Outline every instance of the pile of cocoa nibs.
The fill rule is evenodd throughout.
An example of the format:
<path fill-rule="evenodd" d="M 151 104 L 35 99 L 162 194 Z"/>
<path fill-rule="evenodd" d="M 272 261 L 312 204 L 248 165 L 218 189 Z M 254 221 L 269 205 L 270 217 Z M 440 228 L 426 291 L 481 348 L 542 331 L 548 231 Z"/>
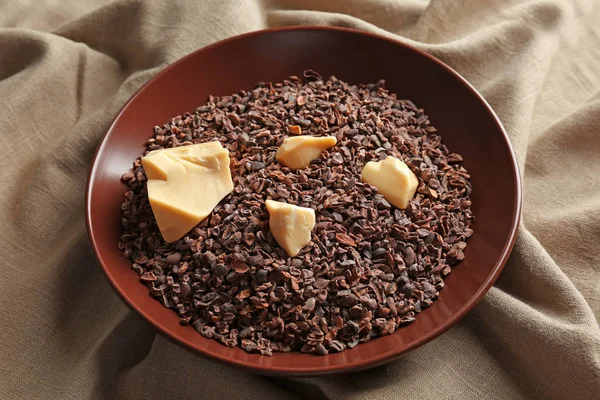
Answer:
<path fill-rule="evenodd" d="M 208 102 L 193 113 L 177 116 L 164 126 L 157 126 L 146 147 L 147 151 L 219 140 L 230 153 L 234 188 L 201 223 L 178 241 L 169 245 L 163 240 L 150 207 L 141 155 L 122 179 L 129 186 L 122 208 L 123 234 L 118 245 L 154 298 L 178 313 L 182 324 L 190 324 L 203 336 L 250 352 L 270 355 L 274 352 L 300 351 L 320 355 L 347 350 L 412 322 L 417 314 L 436 299 L 452 266 L 464 258 L 467 237 L 472 236 L 471 185 L 460 155 L 449 152 L 422 109 L 386 90 L 384 80 L 372 84 L 351 85 L 332 76 L 326 81 L 317 73 L 308 69 L 301 78 L 293 76 L 281 83 L 258 83 L 255 89 L 221 97 L 210 96 Z M 269 199 L 315 209 L 316 225 L 312 232 L 312 242 L 292 259 L 277 244 L 269 229 L 269 217 L 264 204 Z M 419 184 L 415 197 L 404 211 L 392 206 L 373 187 L 360 181 L 362 167 L 368 162 L 382 160 L 389 155 L 402 159 L 417 176 Z M 284 138 L 299 130 L 304 134 L 319 136 L 335 135 L 339 142 L 304 169 L 293 171 L 276 162 L 275 155 Z"/>

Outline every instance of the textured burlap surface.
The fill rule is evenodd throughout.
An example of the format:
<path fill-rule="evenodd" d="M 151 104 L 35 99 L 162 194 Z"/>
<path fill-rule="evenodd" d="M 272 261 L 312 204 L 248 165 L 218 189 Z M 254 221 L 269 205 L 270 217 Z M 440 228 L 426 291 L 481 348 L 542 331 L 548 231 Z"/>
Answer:
<path fill-rule="evenodd" d="M 588 0 L 460 0 L 376 0 L 182 1 L 0 0 L 0 222 L 0 399 L 293 399 L 306 397 L 336 399 L 599 399 L 600 395 L 600 159 L 600 2 Z M 496 285 L 470 315 L 441 337 L 389 365 L 354 375 L 292 380 L 259 377 L 220 365 L 181 349 L 159 335 L 120 301 L 96 266 L 85 235 L 83 199 L 87 172 L 96 146 L 123 103 L 140 86 L 168 64 L 205 45 L 243 32 L 285 25 L 337 25 L 357 28 L 396 38 L 431 53 L 453 67 L 479 89 L 502 119 L 517 153 L 524 184 L 524 208 L 519 237 L 510 260 Z"/>

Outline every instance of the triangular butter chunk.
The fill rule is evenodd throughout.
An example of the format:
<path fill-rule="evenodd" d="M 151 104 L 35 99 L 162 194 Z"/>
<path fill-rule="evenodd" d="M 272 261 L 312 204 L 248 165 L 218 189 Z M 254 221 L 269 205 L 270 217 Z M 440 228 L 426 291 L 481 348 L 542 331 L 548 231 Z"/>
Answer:
<path fill-rule="evenodd" d="M 282 164 L 292 169 L 302 169 L 308 166 L 312 160 L 318 159 L 323 151 L 336 145 L 337 141 L 336 137 L 332 136 L 319 137 L 307 136 L 297 136 L 285 138 L 282 144 L 276 152 L 276 159 Z"/>
<path fill-rule="evenodd" d="M 159 228 L 165 241 L 169 243 L 177 241 L 209 215 L 218 203 L 234 189 L 229 166 L 230 162 L 228 151 L 218 142 L 213 141 L 205 143 L 153 151 L 149 153 L 141 160 L 148 180 L 147 185 L 149 201 Z"/>
<path fill-rule="evenodd" d="M 309 244 L 311 240 L 311 232 L 315 224 L 315 213 L 313 209 L 293 205 L 270 200 L 266 200 L 266 207 L 270 215 L 270 219 L 269 223 L 271 232 L 279 245 L 284 249 L 290 257 L 296 256 L 302 248 Z"/>

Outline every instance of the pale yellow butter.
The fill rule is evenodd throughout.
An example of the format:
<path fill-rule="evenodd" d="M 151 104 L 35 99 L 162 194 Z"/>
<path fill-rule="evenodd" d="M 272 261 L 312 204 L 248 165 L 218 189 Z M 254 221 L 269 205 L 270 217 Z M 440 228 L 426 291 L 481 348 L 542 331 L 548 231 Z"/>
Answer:
<path fill-rule="evenodd" d="M 270 215 L 270 229 L 275 239 L 280 246 L 286 250 L 287 254 L 291 257 L 296 256 L 302 248 L 309 244 L 311 240 L 311 232 L 315 224 L 315 213 L 313 209 L 292 205 L 271 200 L 266 200 L 266 207 Z"/>
<path fill-rule="evenodd" d="M 363 181 L 375 187 L 379 193 L 381 193 L 388 202 L 401 209 L 405 209 L 408 205 L 410 200 L 414 197 L 418 184 L 418 179 L 405 163 L 395 157 L 389 156 L 385 160 L 377 162 L 368 162 L 364 167 L 361 173 Z"/>
<path fill-rule="evenodd" d="M 149 201 L 159 228 L 165 241 L 170 243 L 178 240 L 210 214 L 216 205 L 228 194 L 234 189 L 229 166 L 230 161 L 228 151 L 222 147 L 220 143 L 215 141 L 205 143 L 153 151 L 149 153 L 141 160 L 148 180 L 147 185 Z"/>
<path fill-rule="evenodd" d="M 336 137 L 330 136 L 323 137 L 303 136 L 285 138 L 282 144 L 277 151 L 276 158 L 280 163 L 292 169 L 301 169 L 307 167 L 311 162 L 319 157 L 323 151 L 334 146 L 337 142 Z"/>

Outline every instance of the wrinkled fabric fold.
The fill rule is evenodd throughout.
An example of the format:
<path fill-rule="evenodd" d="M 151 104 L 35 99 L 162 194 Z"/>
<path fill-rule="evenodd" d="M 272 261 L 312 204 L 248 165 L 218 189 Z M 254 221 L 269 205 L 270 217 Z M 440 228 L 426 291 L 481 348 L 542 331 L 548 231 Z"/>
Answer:
<path fill-rule="evenodd" d="M 600 395 L 600 170 L 600 2 L 591 0 L 471 0 L 459 1 L 437 0 L 294 0 L 116 1 L 0 0 L 0 152 L 0 220 L 3 226 L 0 232 L 0 399 L 221 399 L 385 399 L 406 397 L 413 399 L 597 399 Z M 506 128 L 516 153 L 524 185 L 523 216 L 515 249 L 496 285 L 466 318 L 442 336 L 387 365 L 359 373 L 329 377 L 293 379 L 261 377 L 227 367 L 184 350 L 158 334 L 120 301 L 95 263 L 87 241 L 84 220 L 84 189 L 94 150 L 121 107 L 136 90 L 165 67 L 194 50 L 234 35 L 265 28 L 296 25 L 337 25 L 369 31 L 413 45 L 441 59 L 469 80 L 495 109 Z"/>

